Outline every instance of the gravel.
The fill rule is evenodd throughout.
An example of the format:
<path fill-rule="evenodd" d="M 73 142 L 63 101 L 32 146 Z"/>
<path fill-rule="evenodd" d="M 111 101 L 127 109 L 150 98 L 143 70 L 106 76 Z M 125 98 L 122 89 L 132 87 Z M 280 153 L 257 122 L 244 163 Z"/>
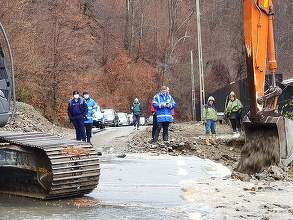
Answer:
<path fill-rule="evenodd" d="M 29 132 L 40 132 L 47 133 L 59 136 L 73 136 L 75 132 L 71 129 L 69 129 L 61 127 L 55 125 L 49 121 L 39 112 L 32 106 L 28 104 L 20 102 L 16 102 L 16 113 L 14 118 L 8 122 L 8 124 L 0 129 L 0 130 L 5 131 Z"/>

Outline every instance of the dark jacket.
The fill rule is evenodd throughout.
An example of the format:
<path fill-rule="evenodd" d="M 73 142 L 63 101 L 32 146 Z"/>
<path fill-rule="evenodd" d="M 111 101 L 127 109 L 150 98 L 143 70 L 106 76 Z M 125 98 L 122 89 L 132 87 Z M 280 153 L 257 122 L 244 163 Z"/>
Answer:
<path fill-rule="evenodd" d="M 132 105 L 131 109 L 134 115 L 140 115 L 142 110 L 141 105 L 139 102 L 137 103 L 134 102 Z"/>
<path fill-rule="evenodd" d="M 68 115 L 70 120 L 80 119 L 84 120 L 86 117 L 88 110 L 87 104 L 86 103 L 84 99 L 80 98 L 76 101 L 75 99 L 70 100 L 68 104 Z"/>

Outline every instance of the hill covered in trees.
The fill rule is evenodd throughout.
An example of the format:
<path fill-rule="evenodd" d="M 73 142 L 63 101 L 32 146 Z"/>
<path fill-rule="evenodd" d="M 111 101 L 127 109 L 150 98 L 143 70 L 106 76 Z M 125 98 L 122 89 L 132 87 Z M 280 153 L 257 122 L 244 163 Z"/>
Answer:
<path fill-rule="evenodd" d="M 0 20 L 6 28 L 12 45 L 15 61 L 18 99 L 31 104 L 40 109 L 45 116 L 52 121 L 64 123 L 66 119 L 66 106 L 73 90 L 89 91 L 102 107 L 112 107 L 121 111 L 127 111 L 132 100 L 137 96 L 147 106 L 148 101 L 162 84 L 168 85 L 178 104 L 177 114 L 180 119 L 190 119 L 191 113 L 190 50 L 195 51 L 195 69 L 197 73 L 197 42 L 195 0 L 38 0 L 0 1 Z M 208 91 L 212 91 L 246 76 L 246 71 L 242 35 L 242 1 L 218 0 L 207 0 L 201 2 L 201 10 L 204 66 Z M 292 46 L 290 42 L 293 35 L 292 24 L 293 5 L 290 0 L 275 1 L 275 28 L 277 44 L 277 55 L 279 63 L 279 73 L 283 73 L 285 78 L 293 77 Z"/>

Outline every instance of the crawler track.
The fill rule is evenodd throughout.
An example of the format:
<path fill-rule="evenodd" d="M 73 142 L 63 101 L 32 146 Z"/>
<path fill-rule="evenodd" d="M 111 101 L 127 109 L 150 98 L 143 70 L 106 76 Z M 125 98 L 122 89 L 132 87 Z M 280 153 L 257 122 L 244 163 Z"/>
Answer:
<path fill-rule="evenodd" d="M 79 141 L 62 139 L 56 136 L 35 132 L 25 133 L 0 132 L 0 193 L 4 193 L 43 199 L 52 199 L 83 195 L 91 192 L 98 184 L 100 174 L 99 161 L 97 154 L 91 144 Z"/>

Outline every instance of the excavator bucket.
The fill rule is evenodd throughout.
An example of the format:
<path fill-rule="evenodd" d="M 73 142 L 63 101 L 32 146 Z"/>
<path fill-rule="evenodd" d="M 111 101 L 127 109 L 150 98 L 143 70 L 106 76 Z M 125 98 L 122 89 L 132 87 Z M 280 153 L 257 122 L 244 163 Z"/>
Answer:
<path fill-rule="evenodd" d="M 246 142 L 242 149 L 241 157 L 240 161 L 238 165 L 238 171 L 247 173 L 251 174 L 262 171 L 265 167 L 269 167 L 271 165 L 279 165 L 288 166 L 293 160 L 293 121 L 290 120 L 281 116 L 279 117 L 268 117 L 265 122 L 259 122 L 259 123 L 247 121 L 244 124 L 246 138 Z"/>

